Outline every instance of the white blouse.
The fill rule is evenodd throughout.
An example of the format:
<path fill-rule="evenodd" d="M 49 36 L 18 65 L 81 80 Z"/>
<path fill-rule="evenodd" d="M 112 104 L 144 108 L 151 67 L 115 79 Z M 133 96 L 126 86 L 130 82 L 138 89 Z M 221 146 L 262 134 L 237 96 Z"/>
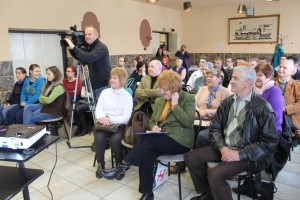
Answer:
<path fill-rule="evenodd" d="M 95 111 L 95 115 L 97 120 L 100 118 L 108 116 L 110 119 L 112 124 L 122 123 L 126 124 L 129 120 L 132 113 L 133 107 L 133 101 L 132 97 L 124 88 L 118 89 L 109 88 L 102 91 L 98 100 Z"/>

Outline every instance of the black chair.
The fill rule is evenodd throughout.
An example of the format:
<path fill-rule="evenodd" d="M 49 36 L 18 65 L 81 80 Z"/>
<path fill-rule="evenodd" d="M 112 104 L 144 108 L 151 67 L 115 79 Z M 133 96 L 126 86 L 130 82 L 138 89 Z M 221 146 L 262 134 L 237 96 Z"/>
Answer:
<path fill-rule="evenodd" d="M 114 166 L 115 160 L 114 162 L 115 158 L 112 148 L 111 150 L 111 160 L 112 168 L 114 168 Z M 121 124 L 118 126 L 120 130 L 120 128 L 124 129 L 125 132 L 125 129 L 126 125 L 125 124 Z M 94 159 L 93 163 L 93 167 L 97 166 L 96 165 L 96 153 Z M 108 141 L 109 143 L 109 140 Z"/>
<path fill-rule="evenodd" d="M 48 131 L 49 131 L 54 135 L 58 135 L 58 130 L 59 128 L 63 123 L 64 118 L 62 117 L 63 116 L 59 117 L 51 119 L 43 120 L 36 123 L 38 125 L 45 125 L 47 130 Z"/>
<path fill-rule="evenodd" d="M 184 157 L 186 153 L 182 154 L 172 155 L 162 155 L 157 158 L 157 162 L 158 162 L 163 165 L 168 167 L 168 176 L 170 176 L 170 168 L 173 167 L 177 168 L 178 181 L 179 193 L 179 200 L 182 200 L 181 182 L 181 172 L 180 168 L 184 165 Z M 170 162 L 174 163 L 176 164 L 171 166 Z"/>
<path fill-rule="evenodd" d="M 249 194 L 251 194 L 253 200 L 257 199 L 258 190 L 261 186 L 261 171 L 257 173 L 249 173 L 246 171 L 244 171 L 237 175 L 238 187 L 236 188 L 240 188 L 241 184 L 241 181 L 244 180 L 248 179 L 249 178 L 252 182 L 253 180 L 254 185 L 250 184 L 249 183 L 250 189 Z M 211 170 L 219 164 L 219 162 L 208 162 L 207 165 L 207 170 Z M 211 192 L 211 190 L 209 187 L 207 194 L 207 199 Z M 238 197 L 238 200 L 240 200 L 240 193 L 237 193 Z M 270 179 L 271 181 L 271 178 Z"/>

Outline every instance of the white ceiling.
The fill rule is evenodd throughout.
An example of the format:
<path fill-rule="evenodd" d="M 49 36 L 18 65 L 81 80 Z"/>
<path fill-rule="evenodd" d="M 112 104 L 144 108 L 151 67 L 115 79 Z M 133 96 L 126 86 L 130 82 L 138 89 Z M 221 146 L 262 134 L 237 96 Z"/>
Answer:
<path fill-rule="evenodd" d="M 237 5 L 241 3 L 243 1 L 245 5 L 259 2 L 266 2 L 266 0 L 159 0 L 155 5 L 166 7 L 178 10 L 183 10 L 183 2 L 188 1 L 190 1 L 193 9 L 198 9 L 208 7 L 220 6 L 233 5 Z M 146 3 L 146 0 L 133 0 L 145 3 Z"/>

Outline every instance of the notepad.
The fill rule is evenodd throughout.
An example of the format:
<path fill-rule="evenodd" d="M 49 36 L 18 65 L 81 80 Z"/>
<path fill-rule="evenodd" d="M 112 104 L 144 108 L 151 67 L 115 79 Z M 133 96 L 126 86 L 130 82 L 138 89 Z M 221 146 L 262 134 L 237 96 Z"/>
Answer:
<path fill-rule="evenodd" d="M 144 132 L 136 133 L 134 134 L 142 135 L 155 134 L 159 134 L 157 135 L 162 134 L 169 134 L 169 132 L 159 132 L 151 131 L 148 131 Z"/>

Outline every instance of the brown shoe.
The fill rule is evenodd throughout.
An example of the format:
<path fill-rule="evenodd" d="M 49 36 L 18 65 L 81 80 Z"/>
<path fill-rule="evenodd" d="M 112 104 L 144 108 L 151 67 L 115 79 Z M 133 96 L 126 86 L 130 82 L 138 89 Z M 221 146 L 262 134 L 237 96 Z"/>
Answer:
<path fill-rule="evenodd" d="M 105 170 L 105 163 L 98 163 L 97 169 L 96 172 L 96 177 L 98 178 L 102 178 L 102 176 L 100 172 L 101 170 Z"/>
<path fill-rule="evenodd" d="M 181 171 L 179 172 L 184 172 L 186 168 L 186 166 L 184 162 L 183 162 L 179 164 L 177 164 L 174 166 L 170 167 L 170 174 L 177 174 L 179 169 Z"/>

